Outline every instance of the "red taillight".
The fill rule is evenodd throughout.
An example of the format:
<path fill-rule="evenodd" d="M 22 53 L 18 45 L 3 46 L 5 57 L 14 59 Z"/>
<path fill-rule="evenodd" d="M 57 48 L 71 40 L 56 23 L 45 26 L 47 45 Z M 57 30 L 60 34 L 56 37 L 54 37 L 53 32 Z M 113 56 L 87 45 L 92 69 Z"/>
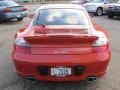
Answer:
<path fill-rule="evenodd" d="M 26 6 L 24 6 L 23 10 L 26 11 L 28 11 L 28 7 Z"/>
<path fill-rule="evenodd" d="M 12 9 L 10 8 L 5 8 L 4 11 L 6 13 L 12 12 Z"/>
<path fill-rule="evenodd" d="M 101 46 L 92 47 L 92 52 L 97 53 L 104 52 L 108 50 L 109 48 L 109 44 L 105 44 L 107 45 Z"/>
<path fill-rule="evenodd" d="M 16 46 L 15 47 L 16 52 L 28 54 L 32 53 L 31 52 L 31 48 L 30 47 L 26 47 Z"/>

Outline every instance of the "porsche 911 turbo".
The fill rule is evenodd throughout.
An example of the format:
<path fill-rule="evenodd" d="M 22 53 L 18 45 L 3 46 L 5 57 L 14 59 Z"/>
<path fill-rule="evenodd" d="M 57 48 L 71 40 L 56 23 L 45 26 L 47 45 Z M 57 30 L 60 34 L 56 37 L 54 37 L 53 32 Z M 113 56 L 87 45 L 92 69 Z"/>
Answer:
<path fill-rule="evenodd" d="M 68 4 L 47 4 L 41 6 L 36 10 L 35 13 L 28 16 L 32 18 L 32 20 L 29 25 L 26 26 L 20 29 L 19 30 L 15 35 L 14 40 L 14 44 L 12 56 L 14 64 L 15 64 L 17 74 L 19 75 L 25 79 L 33 81 L 35 80 L 50 81 L 76 81 L 85 80 L 92 81 L 103 76 L 106 72 L 108 68 L 109 63 L 111 54 L 107 31 L 100 26 L 94 23 L 91 19 L 89 15 L 84 7 L 80 5 Z"/>

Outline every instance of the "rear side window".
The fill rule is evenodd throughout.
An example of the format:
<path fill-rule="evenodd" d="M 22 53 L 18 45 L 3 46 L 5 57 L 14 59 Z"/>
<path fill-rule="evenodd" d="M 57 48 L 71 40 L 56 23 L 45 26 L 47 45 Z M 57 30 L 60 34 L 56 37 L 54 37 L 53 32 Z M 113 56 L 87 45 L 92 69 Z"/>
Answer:
<path fill-rule="evenodd" d="M 45 25 L 79 25 L 88 26 L 89 25 L 89 21 L 84 12 L 84 11 L 76 9 L 47 9 L 43 10 L 40 10 L 39 14 L 35 22 L 36 22 L 37 25 L 42 25 L 40 24 Z"/>
<path fill-rule="evenodd" d="M 18 6 L 18 4 L 16 2 L 12 1 L 2 1 L 2 6 Z"/>

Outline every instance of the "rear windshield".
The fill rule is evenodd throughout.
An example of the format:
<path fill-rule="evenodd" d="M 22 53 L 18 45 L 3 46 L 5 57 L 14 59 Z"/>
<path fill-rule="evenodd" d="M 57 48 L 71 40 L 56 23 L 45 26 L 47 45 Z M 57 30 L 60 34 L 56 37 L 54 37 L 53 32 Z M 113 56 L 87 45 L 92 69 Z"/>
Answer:
<path fill-rule="evenodd" d="M 5 6 L 18 6 L 18 4 L 16 2 L 12 1 L 2 1 L 2 5 Z"/>
<path fill-rule="evenodd" d="M 76 25 L 87 26 L 89 25 L 89 21 L 87 17 L 86 16 L 85 12 L 81 10 L 75 9 L 43 9 L 45 10 L 41 10 L 40 9 L 39 14 L 36 20 L 35 21 L 37 25 Z"/>

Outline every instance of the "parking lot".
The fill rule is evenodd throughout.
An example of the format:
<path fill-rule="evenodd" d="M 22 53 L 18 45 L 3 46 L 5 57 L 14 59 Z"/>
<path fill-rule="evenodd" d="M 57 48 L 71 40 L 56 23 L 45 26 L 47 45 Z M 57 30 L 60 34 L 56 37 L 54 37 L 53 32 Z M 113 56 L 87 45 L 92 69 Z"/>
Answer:
<path fill-rule="evenodd" d="M 100 79 L 96 81 L 92 82 L 81 81 L 79 82 L 40 82 L 30 83 L 32 82 L 26 82 L 18 76 L 16 75 L 14 66 L 11 58 L 11 54 L 13 41 L 14 35 L 17 30 L 27 24 L 31 20 L 28 18 L 25 19 L 21 22 L 19 22 L 14 20 L 10 22 L 8 22 L 0 23 L 0 90 L 120 90 L 120 59 L 120 37 L 120 18 L 110 19 L 106 18 L 108 17 L 104 15 L 99 17 L 95 16 L 92 18 L 96 23 L 104 27 L 108 32 L 110 37 L 109 41 L 110 39 L 112 53 L 112 57 L 110 62 L 109 69 L 106 75 Z M 29 5 L 30 10 L 30 14 L 31 13 L 40 5 Z"/>

